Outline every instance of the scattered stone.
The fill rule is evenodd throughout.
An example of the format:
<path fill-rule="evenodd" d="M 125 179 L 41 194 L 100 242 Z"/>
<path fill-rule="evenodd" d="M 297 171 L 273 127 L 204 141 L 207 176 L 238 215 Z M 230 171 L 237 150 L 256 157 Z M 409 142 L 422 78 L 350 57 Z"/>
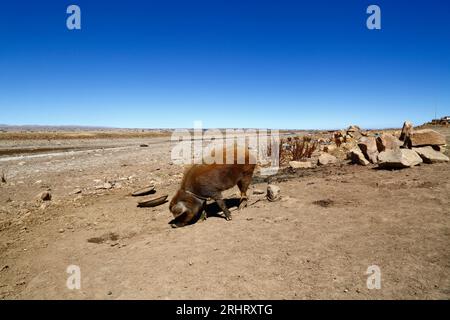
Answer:
<path fill-rule="evenodd" d="M 116 241 L 119 240 L 119 235 L 113 232 L 110 232 L 103 235 L 99 237 L 94 237 L 87 239 L 88 242 L 93 243 L 100 244 L 110 240 L 112 241 Z M 94 225 L 96 225 L 95 222 Z"/>
<path fill-rule="evenodd" d="M 358 144 L 359 147 L 362 152 L 367 160 L 368 160 L 372 163 L 377 163 L 378 159 L 377 160 L 378 152 L 377 145 L 375 137 L 365 137 L 361 138 Z"/>
<path fill-rule="evenodd" d="M 364 156 L 359 147 L 354 147 L 354 148 L 350 150 L 349 155 L 348 153 L 350 160 L 351 158 L 352 163 L 360 164 L 361 165 L 366 166 L 370 163 L 369 162 Z"/>
<path fill-rule="evenodd" d="M 378 151 L 379 152 L 381 152 L 387 150 L 396 150 L 400 148 L 403 144 L 398 138 L 391 134 L 387 133 L 383 133 L 382 135 L 377 137 L 376 139 L 376 143 Z"/>
<path fill-rule="evenodd" d="M 112 184 L 108 182 L 107 182 L 103 184 L 103 188 L 106 189 L 111 189 L 112 188 Z"/>
<path fill-rule="evenodd" d="M 423 162 L 421 157 L 414 151 L 409 149 L 399 149 L 397 150 L 387 150 L 380 153 L 378 157 L 379 165 L 380 168 L 394 169 L 410 167 L 414 166 Z"/>
<path fill-rule="evenodd" d="M 58 231 L 59 233 L 63 233 L 66 231 L 63 229 L 59 229 Z"/>
<path fill-rule="evenodd" d="M 323 165 L 334 164 L 337 162 L 337 158 L 334 156 L 327 153 L 323 153 L 319 156 L 318 161 L 318 165 Z"/>
<path fill-rule="evenodd" d="M 405 121 L 403 125 L 399 140 L 404 141 L 408 138 L 410 134 L 413 130 L 413 125 L 409 121 Z"/>
<path fill-rule="evenodd" d="M 106 182 L 102 185 L 97 186 L 94 188 L 98 190 L 101 189 L 105 189 L 107 190 L 112 188 L 113 187 L 111 183 L 107 182 Z"/>
<path fill-rule="evenodd" d="M 312 163 L 308 161 L 290 161 L 289 164 L 290 167 L 294 169 L 307 168 L 312 168 Z"/>
<path fill-rule="evenodd" d="M 45 191 L 41 192 L 38 196 L 39 199 L 43 201 L 47 201 L 51 200 L 52 196 L 50 192 L 48 191 Z"/>
<path fill-rule="evenodd" d="M 422 159 L 424 163 L 429 163 L 429 164 L 433 163 L 442 162 L 448 162 L 449 158 L 441 152 L 435 150 L 430 146 L 426 146 L 428 147 L 413 148 L 412 150 L 416 152 Z"/>
<path fill-rule="evenodd" d="M 253 194 L 258 195 L 266 193 L 262 190 L 260 189 L 254 189 L 253 192 Z"/>
<path fill-rule="evenodd" d="M 405 145 L 409 147 L 408 148 L 424 146 L 439 145 L 445 145 L 446 143 L 445 136 L 433 130 L 429 129 L 421 129 L 423 130 L 418 130 L 411 133 L 405 141 Z"/>
<path fill-rule="evenodd" d="M 334 201 L 330 199 L 324 199 L 322 200 L 318 200 L 313 202 L 313 204 L 323 207 L 328 207 L 334 204 Z"/>
<path fill-rule="evenodd" d="M 147 147 L 150 145 L 146 144 L 140 144 L 140 147 Z"/>
<path fill-rule="evenodd" d="M 147 195 L 153 193 L 155 193 L 155 188 L 154 184 L 151 184 L 147 186 L 138 190 L 134 191 L 132 194 L 132 196 L 142 196 Z"/>
<path fill-rule="evenodd" d="M 80 188 L 76 188 L 78 189 L 73 190 L 71 194 L 78 194 L 82 193 L 82 190 Z"/>
<path fill-rule="evenodd" d="M 268 185 L 267 190 L 267 199 L 270 201 L 276 201 L 280 199 L 280 193 L 281 191 L 279 187 L 275 185 Z"/>
<path fill-rule="evenodd" d="M 162 195 L 164 196 L 156 197 L 155 199 L 155 197 L 141 201 L 139 201 L 137 206 L 140 207 L 154 207 L 165 203 L 166 202 L 167 202 L 168 195 Z"/>

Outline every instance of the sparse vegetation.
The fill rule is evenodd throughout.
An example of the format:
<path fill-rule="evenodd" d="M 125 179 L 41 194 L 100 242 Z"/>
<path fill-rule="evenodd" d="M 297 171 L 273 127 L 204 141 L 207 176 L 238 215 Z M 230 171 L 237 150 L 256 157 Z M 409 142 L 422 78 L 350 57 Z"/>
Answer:
<path fill-rule="evenodd" d="M 6 172 L 2 171 L 0 177 L 0 179 L 1 183 L 5 183 L 7 182 L 6 178 L 5 173 Z"/>
<path fill-rule="evenodd" d="M 313 141 L 311 137 L 307 136 L 299 137 L 298 136 L 293 138 L 292 137 L 284 138 L 280 139 L 279 154 L 279 158 L 280 164 L 285 163 L 292 160 L 297 161 L 308 158 L 311 158 L 312 154 L 316 150 L 318 145 L 317 141 Z M 267 149 L 268 151 L 268 155 L 271 156 L 272 154 L 272 149 L 270 144 Z"/>
<path fill-rule="evenodd" d="M 293 139 L 292 146 L 291 154 L 292 156 L 292 160 L 297 161 L 307 158 L 311 158 L 311 157 L 313 153 L 316 149 L 318 144 L 316 141 L 312 141 L 312 138 L 307 136 L 303 136 L 301 140 L 298 136 Z"/>

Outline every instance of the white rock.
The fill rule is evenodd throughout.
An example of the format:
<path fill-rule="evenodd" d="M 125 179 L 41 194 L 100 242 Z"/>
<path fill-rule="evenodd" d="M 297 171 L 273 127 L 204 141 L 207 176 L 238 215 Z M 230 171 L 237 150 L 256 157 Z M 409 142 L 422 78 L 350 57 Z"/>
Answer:
<path fill-rule="evenodd" d="M 327 153 L 323 153 L 319 156 L 318 161 L 318 165 L 323 165 L 334 164 L 337 162 L 337 158 L 334 156 Z"/>
<path fill-rule="evenodd" d="M 312 168 L 312 163 L 308 161 L 290 161 L 289 164 L 290 167 L 294 169 L 307 168 Z"/>

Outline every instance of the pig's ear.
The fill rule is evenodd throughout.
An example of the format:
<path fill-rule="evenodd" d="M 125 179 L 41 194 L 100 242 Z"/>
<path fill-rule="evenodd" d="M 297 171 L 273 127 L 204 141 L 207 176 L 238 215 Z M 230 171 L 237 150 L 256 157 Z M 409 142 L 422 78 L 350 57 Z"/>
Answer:
<path fill-rule="evenodd" d="M 184 213 L 187 209 L 186 204 L 185 206 L 184 202 L 178 202 L 177 204 L 173 206 L 171 210 L 175 218 L 176 218 Z"/>

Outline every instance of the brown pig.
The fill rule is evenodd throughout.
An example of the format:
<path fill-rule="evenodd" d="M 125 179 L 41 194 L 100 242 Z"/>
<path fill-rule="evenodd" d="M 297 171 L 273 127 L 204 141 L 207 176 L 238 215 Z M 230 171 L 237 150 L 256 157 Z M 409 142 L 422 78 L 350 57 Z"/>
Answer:
<path fill-rule="evenodd" d="M 245 161 L 237 161 L 237 154 L 235 148 L 234 157 L 234 163 L 228 164 L 219 164 L 215 163 L 209 164 L 196 164 L 187 169 L 185 173 L 179 189 L 175 195 L 171 200 L 169 208 L 175 218 L 172 222 L 172 227 L 179 227 L 187 225 L 205 209 L 207 199 L 214 199 L 223 211 L 225 215 L 226 220 L 231 220 L 231 214 L 229 210 L 226 206 L 222 196 L 222 192 L 237 185 L 241 193 L 239 209 L 244 208 L 247 204 L 247 197 L 246 192 L 252 180 L 252 176 L 256 165 L 256 161 L 247 148 L 244 150 L 245 154 Z M 226 149 L 223 156 L 225 161 L 226 152 L 230 152 L 230 149 Z"/>

